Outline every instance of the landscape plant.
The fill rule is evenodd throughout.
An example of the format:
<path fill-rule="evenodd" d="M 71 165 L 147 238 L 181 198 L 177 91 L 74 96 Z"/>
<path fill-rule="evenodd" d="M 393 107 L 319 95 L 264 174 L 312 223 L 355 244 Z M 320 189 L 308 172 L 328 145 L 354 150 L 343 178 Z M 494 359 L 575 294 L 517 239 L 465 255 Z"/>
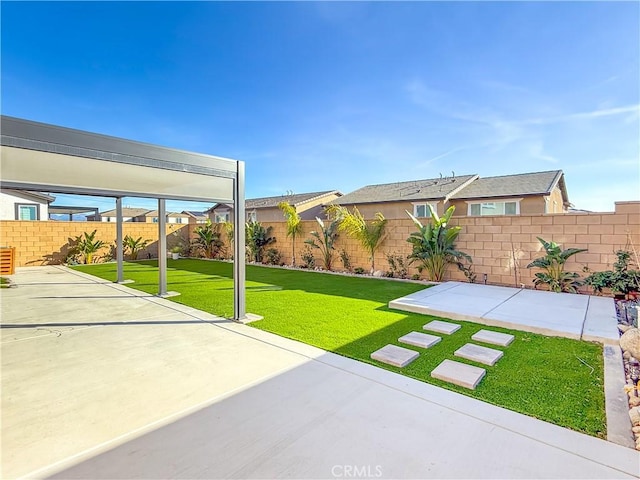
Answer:
<path fill-rule="evenodd" d="M 327 226 L 321 218 L 315 217 L 320 228 L 309 233 L 314 238 L 305 240 L 305 243 L 312 248 L 320 250 L 324 269 L 330 271 L 332 266 L 333 254 L 335 249 L 334 244 L 338 237 L 338 220 L 333 220 Z"/>
<path fill-rule="evenodd" d="M 339 256 L 344 269 L 348 272 L 351 272 L 352 270 L 351 258 L 349 254 L 345 249 L 341 249 L 339 253 Z"/>
<path fill-rule="evenodd" d="M 407 278 L 408 274 L 408 270 L 407 257 L 401 254 L 397 253 L 391 253 L 387 252 L 385 255 L 390 269 L 387 276 L 392 277 L 403 278 L 401 279 Z"/>
<path fill-rule="evenodd" d="M 212 259 L 219 256 L 224 246 L 224 244 L 221 239 L 221 235 L 218 226 L 214 227 L 210 219 L 208 219 L 205 224 L 197 226 L 194 230 L 196 237 L 193 241 L 193 244 L 195 248 L 199 249 L 205 258 Z"/>
<path fill-rule="evenodd" d="M 471 258 L 468 254 L 455 249 L 455 242 L 461 230 L 461 226 L 450 226 L 449 222 L 455 210 L 455 206 L 450 206 L 441 218 L 429 205 L 431 215 L 429 223 L 423 225 L 420 220 L 407 211 L 407 213 L 417 227 L 419 231 L 411 233 L 407 240 L 412 246 L 412 252 L 409 257 L 411 263 L 419 262 L 418 270 L 426 270 L 431 281 L 439 282 L 443 280 L 449 266 L 465 260 L 469 263 L 473 263 Z"/>
<path fill-rule="evenodd" d="M 105 246 L 105 242 L 96 238 L 97 229 L 92 232 L 90 233 L 85 232 L 77 237 L 74 242 L 75 246 L 73 250 L 83 256 L 86 264 L 92 264 L 95 253 Z"/>
<path fill-rule="evenodd" d="M 375 272 L 375 253 L 383 242 L 386 237 L 385 229 L 386 230 L 387 221 L 381 212 L 375 213 L 373 221 L 367 221 L 355 206 L 351 212 L 345 207 L 338 205 L 332 205 L 327 208 L 327 213 L 335 218 L 338 223 L 339 231 L 343 231 L 349 236 L 358 240 L 368 254 L 371 265 L 371 273 Z"/>
<path fill-rule="evenodd" d="M 616 260 L 613 265 L 613 270 L 592 273 L 584 279 L 584 283 L 592 287 L 595 293 L 602 293 L 605 288 L 609 289 L 614 293 L 627 295 L 632 292 L 640 290 L 640 271 L 630 268 L 632 265 L 631 256 L 631 252 L 624 250 L 619 250 L 615 252 L 616 256 Z M 590 270 L 585 267 L 585 272 Z"/>
<path fill-rule="evenodd" d="M 129 251 L 129 256 L 130 260 L 137 260 L 139 252 L 147 247 L 147 246 L 151 240 L 147 239 L 143 240 L 142 237 L 135 239 L 129 235 L 126 235 L 123 240 L 123 248 L 125 252 Z"/>
<path fill-rule="evenodd" d="M 309 246 L 305 245 L 301 255 L 302 263 L 301 268 L 311 269 L 315 269 L 315 257 Z"/>
<path fill-rule="evenodd" d="M 281 265 L 283 264 L 282 260 L 282 256 L 280 252 L 275 248 L 270 248 L 265 251 L 264 257 L 264 263 L 271 265 Z"/>
<path fill-rule="evenodd" d="M 564 271 L 565 264 L 569 258 L 579 253 L 588 251 L 586 249 L 570 248 L 562 250 L 561 245 L 552 241 L 548 242 L 538 236 L 537 238 L 545 250 L 545 255 L 534 260 L 526 266 L 529 268 L 539 268 L 543 272 L 537 272 L 533 281 L 535 287 L 542 285 L 548 285 L 549 289 L 554 292 L 577 293 L 577 288 L 583 284 L 578 273 Z"/>
<path fill-rule="evenodd" d="M 247 251 L 251 261 L 262 262 L 263 253 L 266 246 L 276 241 L 275 237 L 271 237 L 272 226 L 264 227 L 260 222 L 254 221 L 250 221 L 245 224 L 246 244 Z"/>
<path fill-rule="evenodd" d="M 292 265 L 295 266 L 296 262 L 295 246 L 296 236 L 303 234 L 303 226 L 300 215 L 297 212 L 296 207 L 285 201 L 278 203 L 278 208 L 282 211 L 286 221 L 286 235 L 292 239 Z"/>

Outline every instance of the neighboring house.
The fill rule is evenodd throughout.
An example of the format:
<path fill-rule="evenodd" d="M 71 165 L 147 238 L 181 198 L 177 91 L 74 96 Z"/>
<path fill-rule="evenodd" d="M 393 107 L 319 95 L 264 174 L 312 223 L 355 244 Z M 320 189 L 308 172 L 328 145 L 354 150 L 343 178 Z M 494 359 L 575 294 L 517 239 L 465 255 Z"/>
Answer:
<path fill-rule="evenodd" d="M 285 201 L 296 207 L 297 212 L 303 220 L 311 220 L 318 216 L 323 216 L 323 206 L 342 196 L 339 191 L 335 190 L 331 191 L 316 192 L 249 199 L 245 201 L 246 221 L 275 222 L 284 220 L 283 213 L 278 207 L 279 203 Z M 212 221 L 218 223 L 226 221 L 231 221 L 233 217 L 233 210 L 232 205 L 226 204 L 216 204 L 206 212 Z"/>
<path fill-rule="evenodd" d="M 456 215 L 478 216 L 489 215 L 507 215 L 559 213 L 566 213 L 571 205 L 568 196 L 564 176 L 562 170 L 550 171 L 479 178 L 451 197 L 450 203 L 456 206 Z"/>
<path fill-rule="evenodd" d="M 350 208 L 355 206 L 365 218 L 373 218 L 377 212 L 381 212 L 387 219 L 407 218 L 405 211 L 409 211 L 417 217 L 422 218 L 429 216 L 428 204 L 439 214 L 443 213 L 449 205 L 450 198 L 479 177 L 475 175 L 466 175 L 458 177 L 445 177 L 367 186 L 347 194 L 332 202 Z"/>
<path fill-rule="evenodd" d="M 138 208 L 122 207 L 123 222 L 138 222 L 137 218 L 149 211 L 148 209 L 142 208 Z M 117 222 L 116 213 L 116 209 L 109 210 L 99 213 L 97 217 L 94 215 L 87 216 L 88 221 Z"/>
<path fill-rule="evenodd" d="M 182 213 L 188 217 L 188 223 L 193 224 L 202 224 L 206 223 L 209 218 L 206 212 L 192 211 L 182 211 Z"/>
<path fill-rule="evenodd" d="M 0 220 L 48 220 L 49 215 L 48 210 L 49 204 L 55 200 L 55 197 L 39 192 L 11 190 L 3 188 L 0 192 Z"/>
<path fill-rule="evenodd" d="M 347 207 L 356 206 L 365 218 L 373 218 L 376 212 L 381 212 L 387 219 L 406 218 L 405 210 L 420 218 L 429 217 L 429 204 L 440 216 L 451 204 L 456 206 L 455 216 L 508 215 L 558 213 L 565 213 L 570 205 L 562 170 L 554 171 L 540 172 L 481 178 L 477 175 L 468 175 L 457 177 L 446 177 L 388 184 L 367 186 L 348 194 L 333 202 Z"/>
<path fill-rule="evenodd" d="M 135 217 L 135 222 L 152 223 L 158 223 L 158 210 L 147 210 L 142 214 Z M 185 213 L 168 212 L 166 215 L 166 219 L 167 223 L 180 224 L 189 224 L 189 218 Z"/>

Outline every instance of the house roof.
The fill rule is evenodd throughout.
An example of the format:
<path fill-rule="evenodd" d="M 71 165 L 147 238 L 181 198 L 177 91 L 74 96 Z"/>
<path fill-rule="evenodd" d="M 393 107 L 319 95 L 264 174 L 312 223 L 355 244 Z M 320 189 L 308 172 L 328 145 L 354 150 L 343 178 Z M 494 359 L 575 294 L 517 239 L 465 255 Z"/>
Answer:
<path fill-rule="evenodd" d="M 558 183 L 562 192 L 564 204 L 568 204 L 568 198 L 564 181 L 562 170 L 549 171 L 479 178 L 452 196 L 451 199 L 472 199 L 506 197 L 540 195 L 549 195 Z"/>
<path fill-rule="evenodd" d="M 135 217 L 140 216 L 146 214 L 150 210 L 143 208 L 138 208 L 122 207 L 122 213 L 123 217 Z M 116 209 L 100 212 L 101 216 L 113 217 L 117 216 Z"/>
<path fill-rule="evenodd" d="M 21 190 L 4 189 L 2 190 L 6 192 L 10 192 L 13 194 L 33 197 L 33 198 L 42 202 L 47 202 L 49 203 L 54 201 L 55 197 L 41 192 Z"/>
<path fill-rule="evenodd" d="M 147 210 L 143 215 L 143 216 L 148 217 L 157 217 L 158 215 L 158 210 Z M 187 216 L 182 213 L 174 212 L 166 212 L 166 216 L 169 217 L 174 218 L 179 217 L 183 217 Z"/>
<path fill-rule="evenodd" d="M 293 206 L 298 207 L 308 202 L 316 200 L 334 194 L 340 197 L 342 193 L 336 190 L 330 191 L 313 192 L 300 194 L 273 196 L 274 197 L 264 197 L 245 200 L 245 210 L 252 210 L 264 208 L 276 208 L 280 202 L 287 201 Z M 206 211 L 209 212 L 220 206 L 225 206 L 233 209 L 233 205 L 227 204 L 221 204 L 219 202 Z"/>
<path fill-rule="evenodd" d="M 280 202 L 286 201 L 290 204 L 296 207 L 308 202 L 316 200 L 320 198 L 334 194 L 338 196 L 342 195 L 339 191 L 335 190 L 331 191 L 326 191 L 306 193 L 301 194 L 285 195 L 270 197 L 266 197 L 251 199 L 247 199 L 245 202 L 245 209 L 268 208 L 277 207 Z"/>
<path fill-rule="evenodd" d="M 352 204 L 402 201 L 446 199 L 472 181 L 478 177 L 477 175 L 465 175 L 457 177 L 445 177 L 375 185 L 369 185 L 347 194 L 336 200 L 330 203 L 338 203 L 342 205 Z"/>
<path fill-rule="evenodd" d="M 196 219 L 206 219 L 208 218 L 206 214 L 206 212 L 196 211 L 182 211 L 182 214 L 192 217 Z"/>

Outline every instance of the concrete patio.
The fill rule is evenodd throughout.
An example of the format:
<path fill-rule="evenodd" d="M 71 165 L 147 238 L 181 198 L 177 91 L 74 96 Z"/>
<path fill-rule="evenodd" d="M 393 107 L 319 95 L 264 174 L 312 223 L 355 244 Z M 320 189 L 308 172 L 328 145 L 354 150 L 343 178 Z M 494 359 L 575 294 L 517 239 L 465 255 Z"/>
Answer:
<path fill-rule="evenodd" d="M 2 290 L 2 478 L 346 478 L 350 476 L 386 478 L 636 478 L 640 472 L 640 456 L 635 451 L 469 398 L 440 388 L 211 315 L 61 267 L 22 268 L 12 279 L 19 287 Z"/>
<path fill-rule="evenodd" d="M 446 282 L 389 302 L 389 307 L 400 310 L 514 329 L 547 335 L 594 341 L 606 344 L 617 345 L 619 337 L 614 303 L 611 298 L 585 295 L 579 295 L 487 285 L 456 282 Z"/>

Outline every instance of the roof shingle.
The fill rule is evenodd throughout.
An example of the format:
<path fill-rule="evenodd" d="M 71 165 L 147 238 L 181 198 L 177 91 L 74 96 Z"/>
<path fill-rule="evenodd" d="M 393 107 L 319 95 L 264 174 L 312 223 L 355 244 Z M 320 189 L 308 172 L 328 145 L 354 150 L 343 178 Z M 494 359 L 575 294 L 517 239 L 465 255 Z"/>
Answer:
<path fill-rule="evenodd" d="M 330 203 L 338 203 L 342 205 L 352 204 L 385 202 L 398 201 L 431 200 L 446 198 L 478 176 L 476 175 L 466 175 L 457 177 L 449 177 L 419 180 L 376 185 L 369 185 L 345 195 Z"/>
<path fill-rule="evenodd" d="M 466 187 L 452 196 L 451 199 L 468 199 L 535 195 L 544 195 L 550 193 L 562 175 L 562 170 L 549 171 L 479 178 Z"/>

